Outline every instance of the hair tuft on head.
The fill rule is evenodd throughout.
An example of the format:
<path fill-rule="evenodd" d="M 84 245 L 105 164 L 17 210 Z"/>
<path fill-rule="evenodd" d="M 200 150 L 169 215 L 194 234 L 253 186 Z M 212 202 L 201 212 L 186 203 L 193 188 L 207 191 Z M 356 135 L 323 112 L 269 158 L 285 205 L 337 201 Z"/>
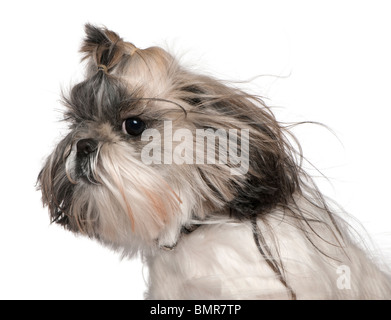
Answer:
<path fill-rule="evenodd" d="M 98 27 L 91 24 L 85 24 L 85 30 L 86 36 L 83 42 L 80 50 L 84 55 L 81 60 L 92 59 L 96 66 L 106 66 L 105 70 L 109 71 L 115 67 L 121 60 L 125 56 L 131 55 L 136 49 L 136 47 L 130 43 L 124 42 L 117 33 L 109 30 L 105 27 Z"/>

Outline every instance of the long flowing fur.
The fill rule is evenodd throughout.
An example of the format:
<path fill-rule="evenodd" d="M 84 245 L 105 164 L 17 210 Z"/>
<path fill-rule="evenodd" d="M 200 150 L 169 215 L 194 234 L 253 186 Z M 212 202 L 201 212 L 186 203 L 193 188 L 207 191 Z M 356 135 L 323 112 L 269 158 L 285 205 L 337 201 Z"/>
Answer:
<path fill-rule="evenodd" d="M 169 53 L 158 47 L 139 49 L 107 29 L 86 25 L 86 37 L 81 50 L 87 63 L 85 80 L 73 87 L 70 93 L 64 96 L 65 118 L 70 124 L 70 131 L 48 158 L 38 178 L 38 184 L 52 220 L 75 232 L 85 234 L 130 256 L 140 252 L 150 269 L 150 285 L 147 296 L 153 298 L 389 298 L 391 291 L 390 279 L 353 240 L 349 233 L 349 227 L 332 209 L 311 178 L 302 168 L 303 157 L 299 144 L 288 128 L 278 122 L 272 112 L 259 97 L 251 95 L 211 77 L 194 73 L 181 67 Z M 141 158 L 142 150 L 148 142 L 139 138 L 127 136 L 120 128 L 124 119 L 136 116 L 144 120 L 146 127 L 156 129 L 165 138 L 164 121 L 171 121 L 173 130 L 184 129 L 194 132 L 198 129 L 229 130 L 235 133 L 232 139 L 241 143 L 241 130 L 248 130 L 250 137 L 248 155 L 250 168 L 242 175 L 229 174 L 236 164 L 230 162 L 170 164 L 144 164 Z M 341 290 L 336 286 L 337 270 L 340 265 L 350 266 L 353 290 Z M 98 147 L 87 156 L 81 158 L 76 146 L 83 139 L 94 139 Z M 206 147 L 204 154 L 214 153 L 217 159 L 231 150 Z M 190 143 L 197 150 L 204 147 L 194 138 Z M 197 230 L 185 235 L 183 229 L 199 226 Z M 173 141 L 175 151 L 181 141 Z M 182 153 L 173 156 L 183 157 Z"/>

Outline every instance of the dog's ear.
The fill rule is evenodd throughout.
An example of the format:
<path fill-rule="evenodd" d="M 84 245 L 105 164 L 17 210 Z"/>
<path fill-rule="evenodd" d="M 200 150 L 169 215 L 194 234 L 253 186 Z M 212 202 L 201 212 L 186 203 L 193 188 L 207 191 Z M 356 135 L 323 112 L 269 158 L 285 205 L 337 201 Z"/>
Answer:
<path fill-rule="evenodd" d="M 285 205 L 291 198 L 294 192 L 298 191 L 299 167 L 296 163 L 296 152 L 290 143 L 287 137 L 287 132 L 283 126 L 276 120 L 270 108 L 266 106 L 262 100 L 258 97 L 252 96 L 239 91 L 220 108 L 226 113 L 228 109 L 229 114 L 232 114 L 237 121 L 242 123 L 242 126 L 249 128 L 250 133 L 249 150 L 249 168 L 246 174 L 244 183 L 236 186 L 236 196 L 234 200 L 229 203 L 230 207 L 234 212 L 240 216 L 248 217 L 250 215 L 260 214 L 264 213 L 278 205 Z"/>
<path fill-rule="evenodd" d="M 239 132 L 243 129 L 249 129 L 248 167 L 248 171 L 241 177 L 232 176 L 228 178 L 231 189 L 226 193 L 232 195 L 227 204 L 232 214 L 241 219 L 264 213 L 278 205 L 285 205 L 290 199 L 293 193 L 298 190 L 299 168 L 294 157 L 299 156 L 289 142 L 286 131 L 281 124 L 277 122 L 272 112 L 259 97 L 249 95 L 237 89 L 231 88 L 212 79 L 205 77 L 198 77 L 195 85 L 189 85 L 190 81 L 181 89 L 185 94 L 183 100 L 191 105 L 198 120 L 195 124 L 216 130 L 220 128 L 229 129 L 235 129 Z M 221 189 L 218 185 L 214 186 L 212 182 L 206 181 L 212 192 L 216 193 Z M 224 176 L 216 173 L 215 180 L 220 181 Z M 202 176 L 208 177 L 208 173 Z"/>
<path fill-rule="evenodd" d="M 80 50 L 84 55 L 83 60 L 91 58 L 92 62 L 97 66 L 102 65 L 109 71 L 117 65 L 125 55 L 131 55 L 137 49 L 133 44 L 123 41 L 118 34 L 103 27 L 100 28 L 90 24 L 86 24 L 85 27 L 86 36 L 83 42 Z"/>
<path fill-rule="evenodd" d="M 291 153 L 293 151 L 290 145 L 285 139 L 280 126 L 269 113 L 267 121 L 263 118 L 266 114 L 260 108 L 259 113 L 260 118 L 252 117 L 250 127 L 249 160 L 249 169 L 246 174 L 244 182 L 235 186 L 236 192 L 236 196 L 229 204 L 232 213 L 240 218 L 248 218 L 255 215 L 262 214 L 279 205 L 286 205 L 298 187 L 298 168 Z"/>

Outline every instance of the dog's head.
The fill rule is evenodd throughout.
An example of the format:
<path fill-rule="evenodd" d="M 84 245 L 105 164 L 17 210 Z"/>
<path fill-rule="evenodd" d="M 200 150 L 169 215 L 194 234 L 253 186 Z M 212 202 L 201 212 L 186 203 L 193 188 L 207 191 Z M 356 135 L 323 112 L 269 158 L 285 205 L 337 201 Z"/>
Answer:
<path fill-rule="evenodd" d="M 87 64 L 85 80 L 75 86 L 63 99 L 66 107 L 65 118 L 69 125 L 69 132 L 48 158 L 38 178 L 38 186 L 42 192 L 44 205 L 48 206 L 52 220 L 72 231 L 88 235 L 114 247 L 123 248 L 127 254 L 158 245 L 171 245 L 175 243 L 182 227 L 214 215 L 229 215 L 234 218 L 245 219 L 264 213 L 277 205 L 286 203 L 298 185 L 298 174 L 292 151 L 284 135 L 284 131 L 262 100 L 207 76 L 196 74 L 181 67 L 171 55 L 159 47 L 152 47 L 142 50 L 123 40 L 115 33 L 106 29 L 87 25 L 85 39 L 81 49 Z"/>

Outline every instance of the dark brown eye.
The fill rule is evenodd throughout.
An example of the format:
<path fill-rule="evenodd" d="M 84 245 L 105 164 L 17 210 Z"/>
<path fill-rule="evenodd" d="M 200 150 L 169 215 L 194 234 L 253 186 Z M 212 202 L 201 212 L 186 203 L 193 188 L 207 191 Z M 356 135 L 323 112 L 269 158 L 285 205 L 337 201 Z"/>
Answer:
<path fill-rule="evenodd" d="M 124 121 L 122 125 L 122 129 L 124 133 L 135 136 L 139 135 L 144 131 L 146 127 L 145 122 L 140 119 L 140 118 L 135 117 L 133 118 L 129 118 L 125 120 Z"/>

